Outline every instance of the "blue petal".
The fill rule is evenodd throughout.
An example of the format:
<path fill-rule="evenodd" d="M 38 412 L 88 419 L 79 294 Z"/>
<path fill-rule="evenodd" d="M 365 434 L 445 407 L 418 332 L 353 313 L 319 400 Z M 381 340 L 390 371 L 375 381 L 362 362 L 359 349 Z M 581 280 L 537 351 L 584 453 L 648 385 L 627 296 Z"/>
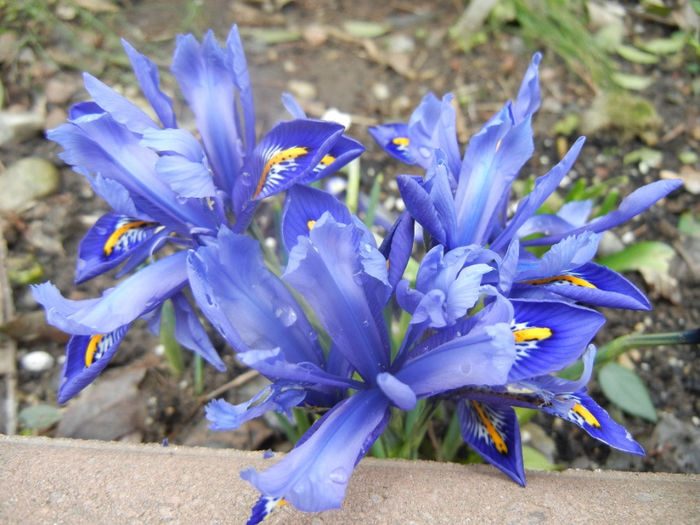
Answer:
<path fill-rule="evenodd" d="M 237 26 L 233 25 L 226 40 L 227 59 L 228 65 L 232 72 L 234 84 L 238 90 L 245 132 L 245 146 L 246 154 L 249 154 L 253 149 L 255 145 L 255 117 L 253 95 L 250 79 L 248 72 L 247 63 Z M 240 121 L 237 126 L 240 130 Z"/>
<path fill-rule="evenodd" d="M 366 381 L 373 381 L 378 373 L 387 369 L 389 361 L 389 346 L 387 330 L 381 312 L 384 304 L 374 299 L 377 286 L 388 287 L 368 274 L 362 262 L 374 254 L 384 261 L 380 253 L 363 239 L 365 232 L 353 225 L 343 225 L 335 222 L 329 214 L 324 214 L 311 231 L 308 237 L 300 237 L 290 253 L 288 265 L 283 278 L 299 292 L 313 308 L 320 322 L 337 347 Z M 386 281 L 386 266 L 384 262 L 383 269 Z"/>
<path fill-rule="evenodd" d="M 264 388 L 248 401 L 237 405 L 233 405 L 222 399 L 213 400 L 206 407 L 206 416 L 210 423 L 209 428 L 216 431 L 233 430 L 237 428 L 246 421 L 260 417 L 268 411 L 274 410 L 280 413 L 288 413 L 290 409 L 300 404 L 306 396 L 304 390 L 284 383 L 275 383 Z"/>
<path fill-rule="evenodd" d="M 199 307 L 204 314 L 233 347 L 240 352 L 250 349 L 265 350 L 280 348 L 286 360 L 294 363 L 309 362 L 319 364 L 323 362 L 323 355 L 314 332 L 296 301 L 283 283 L 266 268 L 257 242 L 247 236 L 235 234 L 222 226 L 215 242 L 189 253 L 187 267 L 192 291 Z"/>
<path fill-rule="evenodd" d="M 654 182 L 637 189 L 624 199 L 616 210 L 595 219 L 586 225 L 563 234 L 552 235 L 523 242 L 523 244 L 528 246 L 552 244 L 566 235 L 575 235 L 585 231 L 602 232 L 623 223 L 647 209 L 668 194 L 682 185 L 682 181 L 678 179 L 672 180 L 662 180 Z"/>
<path fill-rule="evenodd" d="M 516 413 L 512 408 L 494 403 L 475 401 L 466 399 L 459 402 L 458 407 L 458 413 L 462 435 L 465 442 L 483 457 L 487 461 L 501 470 L 522 486 L 526 484 L 523 464 L 519 425 Z"/>
<path fill-rule="evenodd" d="M 323 156 L 315 168 L 298 182 L 307 184 L 327 176 L 337 171 L 364 152 L 365 148 L 357 141 L 342 134 L 329 150 L 327 154 Z"/>
<path fill-rule="evenodd" d="M 157 124 L 137 106 L 99 80 L 88 73 L 84 73 L 83 76 L 85 87 L 98 105 L 109 114 L 117 122 L 123 125 L 132 132 L 141 133 L 147 129 L 158 129 Z"/>
<path fill-rule="evenodd" d="M 546 174 L 536 179 L 534 189 L 521 200 L 512 219 L 491 245 L 491 249 L 498 251 L 517 234 L 521 237 L 526 234 L 519 231 L 522 225 L 531 218 L 544 202 L 559 185 L 564 177 L 569 171 L 576 160 L 585 142 L 585 137 L 580 137 L 570 149 L 561 161 Z"/>
<path fill-rule="evenodd" d="M 398 186 L 402 197 L 406 205 L 407 210 L 411 215 L 433 238 L 439 244 L 447 244 L 447 233 L 430 194 L 426 190 L 423 186 L 420 178 L 408 175 L 398 175 L 397 180 Z"/>
<path fill-rule="evenodd" d="M 596 254 L 601 235 L 588 232 L 584 232 L 576 236 L 567 237 L 551 247 L 534 267 L 529 266 L 516 274 L 516 281 L 522 281 L 553 276 L 575 269 L 589 262 Z"/>
<path fill-rule="evenodd" d="M 588 263 L 569 271 L 516 283 L 511 291 L 515 295 L 529 296 L 537 288 L 583 303 L 600 306 L 644 310 L 649 310 L 651 306 L 647 298 L 635 285 L 619 274 L 608 268 L 592 263 Z"/>
<path fill-rule="evenodd" d="M 187 234 L 189 229 L 182 223 L 189 223 L 201 226 L 210 226 L 210 219 L 203 212 L 203 208 L 181 203 L 176 195 L 158 176 L 154 168 L 158 157 L 154 151 L 140 145 L 141 138 L 117 123 L 106 114 L 85 117 L 59 127 L 46 133 L 48 138 L 61 144 L 65 150 L 60 156 L 68 165 L 77 166 L 81 173 L 87 171 L 115 181 L 120 184 L 128 191 L 138 208 L 157 221 L 173 230 Z"/>
<path fill-rule="evenodd" d="M 377 385 L 392 403 L 400 409 L 404 411 L 410 411 L 415 407 L 417 400 L 416 395 L 408 384 L 407 385 L 399 380 L 393 375 L 385 372 L 378 374 L 376 381 Z"/>
<path fill-rule="evenodd" d="M 291 250 L 296 243 L 299 236 L 307 236 L 315 224 L 325 212 L 330 213 L 337 222 L 343 224 L 352 224 L 351 215 L 345 205 L 329 193 L 314 188 L 301 185 L 294 185 L 287 193 L 282 214 L 282 237 L 287 251 Z"/>
<path fill-rule="evenodd" d="M 391 123 L 368 127 L 368 131 L 377 143 L 388 153 L 399 160 L 408 164 L 416 164 L 416 163 L 409 151 L 408 125 L 404 123 Z"/>
<path fill-rule="evenodd" d="M 101 298 L 76 301 L 63 298 L 58 290 L 49 282 L 32 286 L 32 292 L 36 301 L 46 308 L 47 322 L 68 333 L 80 335 L 91 335 L 110 332 L 130 323 L 137 318 L 156 307 L 185 285 L 187 278 L 185 263 L 186 252 L 178 252 L 145 267 L 119 284 L 114 288 L 105 292 Z"/>
<path fill-rule="evenodd" d="M 645 455 L 644 449 L 636 442 L 625 428 L 614 421 L 605 410 L 586 394 L 580 392 L 575 394 L 557 396 L 556 401 L 552 406 L 546 406 L 541 409 L 545 412 L 560 417 L 577 425 L 593 437 L 619 450 L 638 455 Z"/>
<path fill-rule="evenodd" d="M 537 51 L 533 56 L 530 64 L 523 78 L 513 110 L 515 121 L 519 122 L 531 116 L 538 110 L 541 100 L 538 72 L 538 68 L 542 58 L 542 54 Z"/>
<path fill-rule="evenodd" d="M 251 510 L 251 515 L 245 525 L 256 525 L 262 522 L 270 515 L 273 510 L 282 505 L 288 503 L 282 498 L 273 498 L 262 495 L 260 497 Z"/>
<path fill-rule="evenodd" d="M 293 363 L 286 360 L 279 348 L 271 350 L 252 350 L 238 353 L 237 357 L 245 365 L 258 371 L 266 377 L 274 381 L 284 381 L 315 389 L 322 389 L 327 386 L 345 390 L 349 388 L 361 388 L 363 384 L 346 377 L 333 374 L 324 370 L 317 365 L 309 362 Z"/>
<path fill-rule="evenodd" d="M 62 404 L 66 402 L 90 384 L 108 364 L 128 329 L 128 326 L 124 326 L 105 334 L 81 335 L 73 335 L 68 342 L 66 352 L 66 360 L 61 373 L 61 381 L 57 396 L 58 403 Z"/>
<path fill-rule="evenodd" d="M 233 76 L 228 63 L 232 60 L 217 43 L 212 32 L 208 30 L 201 45 L 192 35 L 178 35 L 171 70 L 180 85 L 183 95 L 194 114 L 208 160 L 213 172 L 216 185 L 229 195 L 242 167 L 242 148 L 239 130 L 236 120 L 236 90 Z"/>
<path fill-rule="evenodd" d="M 433 156 L 436 150 L 444 151 L 449 169 L 449 177 L 452 182 L 459 174 L 460 166 L 460 155 L 456 129 L 456 113 L 452 104 L 453 94 L 447 94 L 440 100 L 432 93 L 428 93 L 423 98 L 418 106 L 411 116 L 408 125 L 409 153 L 416 163 L 428 170 L 434 161 Z"/>
<path fill-rule="evenodd" d="M 285 108 L 290 114 L 293 119 L 303 119 L 307 118 L 307 115 L 291 94 L 286 92 L 282 94 L 282 101 Z"/>
<path fill-rule="evenodd" d="M 389 418 L 388 401 L 378 389 L 360 392 L 340 402 L 306 433 L 312 434 L 276 464 L 263 472 L 258 472 L 252 469 L 241 472 L 242 478 L 248 481 L 264 495 L 270 497 L 282 497 L 298 509 L 307 512 L 317 512 L 341 507 L 347 485 L 355 465 L 367 452 L 386 426 Z"/>
<path fill-rule="evenodd" d="M 397 379 L 408 385 L 419 398 L 429 396 L 468 385 L 501 385 L 506 383 L 508 374 L 515 358 L 515 348 L 511 331 L 505 322 L 486 327 L 483 331 L 473 331 L 467 335 L 455 338 L 405 363 L 401 369 L 395 374 Z"/>
<path fill-rule="evenodd" d="M 213 346 L 205 330 L 185 296 L 181 293 L 177 293 L 172 298 L 175 316 L 175 328 L 174 335 L 176 340 L 182 345 L 199 355 L 220 372 L 226 371 L 226 367 Z"/>
<path fill-rule="evenodd" d="M 136 249 L 153 239 L 157 232 L 160 225 L 156 223 L 141 220 L 109 212 L 101 217 L 88 231 L 79 246 L 75 280 L 76 284 L 86 281 L 117 266 L 133 255 Z"/>
<path fill-rule="evenodd" d="M 473 243 L 482 244 L 487 241 L 504 198 L 509 194 L 511 184 L 524 164 L 531 156 L 534 148 L 530 118 L 514 124 L 510 110 L 511 106 L 507 105 L 496 115 L 470 140 L 464 158 L 455 195 L 459 235 L 457 244 L 464 245 Z"/>
<path fill-rule="evenodd" d="M 414 241 L 414 220 L 408 212 L 403 212 L 390 229 L 379 248 L 380 251 L 387 261 L 388 273 L 388 281 L 392 288 L 395 288 L 402 277 L 411 255 Z"/>
<path fill-rule="evenodd" d="M 251 201 L 255 202 L 269 196 L 283 191 L 293 184 L 304 181 L 309 172 L 313 170 L 327 153 L 342 133 L 344 128 L 334 123 L 310 120 L 296 120 L 277 124 L 261 141 L 246 161 L 243 175 L 235 186 L 233 197 L 235 210 L 238 214 L 247 207 Z"/>
<path fill-rule="evenodd" d="M 163 126 L 167 128 L 176 128 L 176 120 L 173 108 L 172 100 L 160 90 L 158 69 L 156 65 L 146 57 L 135 50 L 126 40 L 122 39 L 122 45 L 128 56 L 137 79 L 143 93 L 155 111 Z"/>
<path fill-rule="evenodd" d="M 201 162 L 193 162 L 179 155 L 168 155 L 159 158 L 156 164 L 156 170 L 158 174 L 168 185 L 172 190 L 180 196 L 186 198 L 197 198 L 214 197 L 217 193 L 217 189 L 212 178 L 211 173 Z"/>
<path fill-rule="evenodd" d="M 535 377 L 561 370 L 576 361 L 605 322 L 605 318 L 597 312 L 584 308 L 557 302 L 511 300 L 514 307 L 514 317 L 511 327 L 516 340 L 516 359 L 508 377 L 509 382 L 518 381 L 528 377 Z"/>

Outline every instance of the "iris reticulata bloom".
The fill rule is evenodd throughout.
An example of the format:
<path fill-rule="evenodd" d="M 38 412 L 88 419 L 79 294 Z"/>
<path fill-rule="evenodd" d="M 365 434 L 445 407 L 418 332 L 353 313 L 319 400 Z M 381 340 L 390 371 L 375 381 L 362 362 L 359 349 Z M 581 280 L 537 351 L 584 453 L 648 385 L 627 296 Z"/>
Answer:
<path fill-rule="evenodd" d="M 183 291 L 187 287 L 186 252 L 216 237 L 219 228 L 229 226 L 239 233 L 246 230 L 260 201 L 298 183 L 309 183 L 334 171 L 362 152 L 362 145 L 343 135 L 343 127 L 334 123 L 301 118 L 279 123 L 256 144 L 253 94 L 238 30 L 234 25 L 223 48 L 209 31 L 200 44 L 191 34 L 178 37 L 171 69 L 195 118 L 198 136 L 178 126 L 171 99 L 159 88 L 159 72 L 154 63 L 123 42 L 142 91 L 157 120 L 90 74 L 84 73 L 85 87 L 94 100 L 77 104 L 70 109 L 68 122 L 49 132 L 48 137 L 65 148 L 60 158 L 86 177 L 95 191 L 113 208 L 99 219 L 80 243 L 75 282 L 81 283 L 123 264 L 118 277 L 151 262 L 97 299 L 74 301 L 64 299 L 53 285 L 46 283 L 33 287 L 34 296 L 46 309 L 48 322 L 73 335 L 67 347 L 67 359 L 58 398 L 63 403 L 91 382 L 108 363 L 128 327 L 137 318 L 147 316 L 152 327 L 157 327 L 162 303 L 172 298 L 175 315 L 175 336 L 180 343 L 198 353 L 220 371 L 225 369 Z"/>
<path fill-rule="evenodd" d="M 441 402 L 456 409 L 464 442 L 518 483 L 526 483 L 515 407 L 531 407 L 570 421 L 607 445 L 639 455 L 645 452 L 586 392 L 596 350 L 591 343 L 605 319 L 589 305 L 647 309 L 651 306 L 641 291 L 620 275 L 593 262 L 602 232 L 640 213 L 680 184 L 676 181 L 660 181 L 636 190 L 611 213 L 591 219 L 591 202 L 569 202 L 555 214 L 535 214 L 571 168 L 584 144 L 582 137 L 551 171 L 537 179 L 533 188 L 507 216 L 511 185 L 534 150 L 531 120 L 540 103 L 538 66 L 542 56 L 535 54 L 515 101 L 507 103 L 471 140 L 461 158 L 451 97 L 426 96 L 406 124 L 394 123 L 371 128 L 372 135 L 393 157 L 425 168 L 425 177 L 399 176 L 399 187 L 407 207 L 378 246 L 373 233 L 334 196 L 306 185 L 332 172 L 362 153 L 362 146 L 344 135 L 340 125 L 308 119 L 289 95 L 282 99 L 294 120 L 279 123 L 256 143 L 252 90 L 238 32 L 234 25 L 223 48 L 209 32 L 200 44 L 192 35 L 179 36 L 171 69 L 196 120 L 197 134 L 178 127 L 171 99 L 161 91 L 156 65 L 124 42 L 137 79 L 157 120 L 89 74 L 84 83 L 93 100 L 73 106 L 68 121 L 48 134 L 64 148 L 62 158 L 84 176 L 113 209 L 97 221 L 80 244 L 76 282 L 82 282 L 123 265 L 117 276 L 133 273 L 98 299 L 66 300 L 50 282 L 33 287 L 34 297 L 45 307 L 48 321 L 71 334 L 58 399 L 63 403 L 91 382 L 108 363 L 131 324 L 140 317 L 157 327 L 163 301 L 173 301 L 176 339 L 220 370 L 224 367 L 197 315 L 197 308 L 232 347 L 240 361 L 271 381 L 249 401 L 236 405 L 217 399 L 206 407 L 212 430 L 230 430 L 270 410 L 288 414 L 293 407 L 307 408 L 320 415 L 290 453 L 262 473 L 249 468 L 240 474 L 261 493 L 248 523 L 258 523 L 283 502 L 310 513 L 340 507 L 353 469 L 397 414 Z M 261 200 L 286 190 L 280 233 L 288 258 L 281 276 L 268 269 L 258 243 L 245 233 Z M 414 282 L 402 279 L 414 246 L 414 223 L 422 225 L 428 240 Z M 393 343 L 389 325 L 399 307 L 408 318 L 406 331 Z M 585 370 L 577 382 L 553 375 L 582 358 Z M 530 246 L 549 246 L 536 256 Z"/>

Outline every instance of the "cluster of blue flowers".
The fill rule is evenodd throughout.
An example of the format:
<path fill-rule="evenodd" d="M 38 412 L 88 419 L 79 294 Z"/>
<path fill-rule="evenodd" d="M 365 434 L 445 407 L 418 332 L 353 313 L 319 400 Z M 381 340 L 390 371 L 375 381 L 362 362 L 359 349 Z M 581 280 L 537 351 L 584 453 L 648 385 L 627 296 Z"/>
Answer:
<path fill-rule="evenodd" d="M 585 141 L 581 137 L 557 165 L 536 180 L 533 190 L 508 214 L 511 184 L 534 151 L 531 120 L 539 106 L 538 53 L 531 62 L 515 102 L 509 102 L 471 139 L 462 157 L 456 136 L 455 111 L 449 94 L 441 100 L 429 93 L 407 122 L 375 126 L 369 132 L 391 156 L 425 169 L 425 177 L 402 175 L 397 180 L 406 208 L 378 247 L 373 233 L 334 196 L 306 185 L 340 168 L 363 151 L 362 145 L 344 135 L 342 125 L 308 119 L 290 96 L 283 99 L 294 120 L 280 122 L 256 144 L 252 89 L 236 26 L 222 48 L 209 32 L 200 44 L 191 35 L 179 37 L 171 69 L 197 121 L 198 137 L 177 126 L 172 101 L 160 90 L 156 65 L 124 43 L 140 86 L 160 123 L 92 76 L 85 75 L 85 85 L 93 100 L 73 106 L 68 122 L 48 134 L 65 149 L 61 157 L 83 175 L 114 210 L 101 217 L 81 242 L 76 282 L 82 282 L 125 263 L 117 275 L 135 272 L 99 298 L 79 301 L 66 300 L 50 282 L 33 287 L 35 299 L 46 308 L 48 322 L 71 334 L 58 400 L 65 403 L 96 378 L 109 362 L 130 325 L 140 317 L 156 328 L 163 303 L 170 298 L 175 309 L 175 338 L 221 371 L 225 368 L 198 319 L 198 309 L 235 350 L 238 360 L 270 379 L 270 384 L 248 402 L 235 406 L 218 399 L 206 408 L 213 430 L 231 430 L 267 411 L 289 412 L 293 407 L 311 407 L 324 413 L 285 457 L 262 473 L 251 469 L 241 473 L 261 494 L 250 521 L 256 524 L 282 501 L 309 513 L 340 507 L 353 469 L 387 427 L 392 411 L 410 411 L 423 399 L 456 403 L 463 438 L 474 450 L 521 485 L 525 483 L 518 422 L 513 407 L 531 407 L 567 420 L 609 446 L 639 455 L 645 452 L 586 392 L 596 351 L 591 342 L 605 318 L 587 306 L 649 309 L 644 294 L 619 274 L 592 262 L 602 233 L 640 213 L 679 185 L 678 181 L 659 181 L 636 190 L 609 214 L 590 219 L 591 202 L 569 202 L 555 214 L 535 214 L 573 165 Z M 266 267 L 258 242 L 245 234 L 260 200 L 286 190 L 280 233 L 289 259 L 281 277 Z M 414 247 L 416 223 L 422 227 L 426 248 L 414 284 L 401 279 Z M 401 344 L 392 349 L 388 320 L 398 304 L 411 318 Z M 577 382 L 552 375 L 582 358 L 586 369 Z M 550 247 L 540 258 L 533 254 L 531 246 Z"/>

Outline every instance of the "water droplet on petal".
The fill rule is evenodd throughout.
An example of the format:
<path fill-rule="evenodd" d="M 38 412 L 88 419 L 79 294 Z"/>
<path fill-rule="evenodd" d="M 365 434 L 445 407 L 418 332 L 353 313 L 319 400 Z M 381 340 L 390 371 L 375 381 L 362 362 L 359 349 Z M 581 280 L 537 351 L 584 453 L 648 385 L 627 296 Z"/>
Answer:
<path fill-rule="evenodd" d="M 346 471 L 343 467 L 338 467 L 332 471 L 329 475 L 330 480 L 334 482 L 339 484 L 343 484 L 347 483 L 348 479 L 348 475 Z"/>
<path fill-rule="evenodd" d="M 472 367 L 470 363 L 465 363 L 460 366 L 460 369 L 463 374 L 467 375 L 471 374 L 472 370 Z"/>

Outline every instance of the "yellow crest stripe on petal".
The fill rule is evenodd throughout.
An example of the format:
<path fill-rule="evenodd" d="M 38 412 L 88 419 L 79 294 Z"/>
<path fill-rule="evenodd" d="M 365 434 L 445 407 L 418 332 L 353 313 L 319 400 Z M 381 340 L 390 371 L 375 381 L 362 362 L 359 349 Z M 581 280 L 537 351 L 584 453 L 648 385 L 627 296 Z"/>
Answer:
<path fill-rule="evenodd" d="M 597 287 L 590 282 L 578 277 L 570 275 L 557 275 L 559 276 L 547 277 L 549 278 L 536 279 L 528 281 L 524 281 L 525 284 L 538 285 L 548 284 L 553 283 L 568 283 L 577 286 L 591 288 L 595 288 Z"/>
<path fill-rule="evenodd" d="M 283 162 L 298 158 L 308 153 L 308 148 L 304 147 L 300 147 L 296 147 L 288 148 L 275 153 L 267 162 L 264 167 L 253 196 L 253 198 L 257 198 L 261 191 L 267 179 L 267 177 L 272 167 Z"/>
<path fill-rule="evenodd" d="M 478 416 L 492 440 L 498 452 L 504 455 L 508 454 L 508 448 L 505 442 L 486 414 L 480 402 L 471 401 L 473 406 L 476 411 Z"/>

